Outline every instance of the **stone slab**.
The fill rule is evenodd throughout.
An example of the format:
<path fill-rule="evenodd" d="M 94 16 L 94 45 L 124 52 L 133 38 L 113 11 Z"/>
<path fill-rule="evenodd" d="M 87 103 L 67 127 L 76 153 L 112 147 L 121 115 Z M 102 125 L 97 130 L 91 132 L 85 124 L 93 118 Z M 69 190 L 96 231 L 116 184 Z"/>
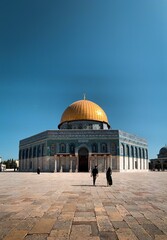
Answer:
<path fill-rule="evenodd" d="M 48 219 L 42 218 L 44 219 L 40 219 L 39 222 L 37 222 L 34 226 L 29 232 L 29 234 L 33 234 L 38 233 L 38 234 L 43 233 L 50 233 L 51 229 L 52 229 L 55 222 L 55 220 L 53 219 Z"/>

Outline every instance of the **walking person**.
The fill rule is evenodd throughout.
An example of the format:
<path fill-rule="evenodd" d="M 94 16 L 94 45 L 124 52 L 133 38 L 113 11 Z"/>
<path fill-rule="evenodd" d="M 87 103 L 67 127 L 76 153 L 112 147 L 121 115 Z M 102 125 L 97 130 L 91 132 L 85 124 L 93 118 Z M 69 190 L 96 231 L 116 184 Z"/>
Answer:
<path fill-rule="evenodd" d="M 37 174 L 40 174 L 40 167 L 38 167 L 37 170 Z"/>
<path fill-rule="evenodd" d="M 95 186 L 96 179 L 98 175 L 98 171 L 97 166 L 95 166 L 92 171 L 93 181 L 93 185 Z"/>
<path fill-rule="evenodd" d="M 111 186 L 113 184 L 112 179 L 112 171 L 110 167 L 107 169 L 106 176 L 107 182 L 107 186 Z"/>

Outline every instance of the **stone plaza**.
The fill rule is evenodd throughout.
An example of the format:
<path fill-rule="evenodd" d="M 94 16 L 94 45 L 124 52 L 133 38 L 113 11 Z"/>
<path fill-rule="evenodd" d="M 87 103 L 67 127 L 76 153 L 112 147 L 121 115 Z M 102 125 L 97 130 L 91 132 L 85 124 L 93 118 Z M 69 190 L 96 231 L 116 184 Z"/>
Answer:
<path fill-rule="evenodd" d="M 163 240 L 167 239 L 167 172 L 113 173 L 113 184 L 110 188 L 106 186 L 106 182 L 105 173 L 99 173 L 96 183 L 96 187 L 92 186 L 92 179 L 89 173 L 42 173 L 39 175 L 35 173 L 11 172 L 0 172 L 0 240 L 63 240 L 67 239 L 72 240 L 131 240 L 149 240 L 153 239 L 158 240 Z"/>

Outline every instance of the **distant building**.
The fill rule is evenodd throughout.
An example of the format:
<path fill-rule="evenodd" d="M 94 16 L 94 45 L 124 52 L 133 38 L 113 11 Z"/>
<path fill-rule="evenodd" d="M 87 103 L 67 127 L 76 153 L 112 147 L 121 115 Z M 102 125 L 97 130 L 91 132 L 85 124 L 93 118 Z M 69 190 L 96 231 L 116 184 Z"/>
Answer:
<path fill-rule="evenodd" d="M 75 102 L 66 108 L 62 115 L 60 122 L 58 126 L 59 130 L 48 130 L 20 141 L 19 148 L 19 171 L 36 171 L 39 166 L 42 172 L 89 172 L 94 165 L 98 165 L 99 172 L 104 172 L 110 166 L 115 171 L 121 172 L 124 171 L 148 171 L 148 150 L 147 141 L 144 139 L 123 131 L 110 129 L 110 127 L 107 116 L 103 109 L 95 103 L 84 99 Z"/>
<path fill-rule="evenodd" d="M 159 152 L 159 154 L 157 154 L 157 158 L 153 159 L 150 159 L 149 169 L 150 168 L 152 170 L 163 170 L 161 171 L 167 170 L 167 146 L 165 146 L 161 148 Z"/>
<path fill-rule="evenodd" d="M 6 169 L 6 165 L 1 163 L 0 164 L 0 171 L 5 171 Z"/>
<path fill-rule="evenodd" d="M 18 170 L 19 166 L 19 160 L 15 160 L 16 164 L 16 167 Z"/>

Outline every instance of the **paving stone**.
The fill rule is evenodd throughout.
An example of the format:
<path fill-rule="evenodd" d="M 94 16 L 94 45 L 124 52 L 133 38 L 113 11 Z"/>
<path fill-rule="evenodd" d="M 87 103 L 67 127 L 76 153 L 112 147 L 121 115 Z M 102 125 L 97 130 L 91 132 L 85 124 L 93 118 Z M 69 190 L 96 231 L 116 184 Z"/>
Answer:
<path fill-rule="evenodd" d="M 143 214 L 138 211 L 131 211 L 129 212 L 130 214 L 131 215 L 135 218 L 142 218 L 143 216 Z"/>
<path fill-rule="evenodd" d="M 137 227 L 139 224 L 136 219 L 132 216 L 125 216 L 124 219 L 130 227 Z"/>
<path fill-rule="evenodd" d="M 108 231 L 106 232 L 110 231 L 114 231 L 114 229 L 110 221 L 109 222 L 109 218 L 106 216 L 99 216 L 95 217 L 97 218 L 97 225 L 100 233 L 101 232 Z"/>
<path fill-rule="evenodd" d="M 92 232 L 91 225 L 73 225 L 71 231 L 70 238 L 75 238 L 77 239 L 79 237 L 87 237 L 91 236 Z"/>
<path fill-rule="evenodd" d="M 0 212 L 0 219 L 1 221 L 7 219 L 11 217 L 11 215 L 15 214 L 11 212 L 12 213 L 6 212 Z M 2 210 L 1 209 L 1 211 L 2 211 Z"/>
<path fill-rule="evenodd" d="M 158 227 L 153 224 L 142 224 L 142 226 L 148 233 L 148 234 L 154 238 L 156 234 L 157 235 L 163 235 L 163 233 Z"/>
<path fill-rule="evenodd" d="M 165 235 L 155 235 L 155 240 L 167 240 L 167 236 Z"/>
<path fill-rule="evenodd" d="M 38 234 L 43 233 L 49 233 L 51 230 L 55 222 L 55 220 L 53 219 L 48 219 L 42 218 L 44 219 L 40 219 L 39 222 L 37 222 L 33 228 L 29 231 L 29 234 L 33 234 L 38 233 Z"/>
<path fill-rule="evenodd" d="M 102 206 L 95 206 L 94 211 L 95 209 L 96 216 L 102 216 L 100 215 L 106 216 L 107 214 L 105 208 Z"/>
<path fill-rule="evenodd" d="M 122 217 L 124 217 L 130 215 L 131 215 L 131 213 L 127 211 L 125 207 L 121 205 L 116 205 L 117 210 L 118 210 Z"/>
<path fill-rule="evenodd" d="M 57 221 L 56 221 L 53 227 L 53 231 L 55 229 L 59 229 L 57 230 L 62 229 L 70 229 L 72 224 L 72 221 L 68 220 L 69 221 L 64 220 L 60 221 L 61 220 Z"/>
<path fill-rule="evenodd" d="M 116 233 L 118 237 L 119 240 L 138 240 L 138 239 L 134 234 L 131 229 L 127 228 L 121 228 L 117 230 Z"/>
<path fill-rule="evenodd" d="M 112 226 L 113 224 L 114 229 L 125 228 L 129 228 L 128 224 L 124 221 L 112 221 Z"/>
<path fill-rule="evenodd" d="M 146 239 L 147 240 L 152 240 L 153 238 L 146 232 L 144 228 L 141 228 L 143 227 L 139 225 L 137 226 L 133 226 L 131 229 L 137 238 L 140 240 Z"/>
<path fill-rule="evenodd" d="M 144 217 L 135 217 L 135 218 L 139 224 L 152 224 L 150 223 L 152 222 Z"/>
<path fill-rule="evenodd" d="M 118 240 L 118 237 L 115 232 L 102 232 L 98 233 L 100 234 L 100 240 Z"/>
<path fill-rule="evenodd" d="M 83 222 L 81 221 L 77 222 L 73 222 L 72 225 L 90 225 L 91 227 L 92 232 L 92 236 L 97 236 L 99 232 L 98 229 L 96 221 L 94 222 L 86 221 L 88 222 L 84 221 Z"/>
<path fill-rule="evenodd" d="M 108 213 L 108 214 L 110 221 L 123 221 L 123 217 L 119 214 L 121 213 L 115 212 L 112 212 Z"/>
<path fill-rule="evenodd" d="M 20 222 L 19 220 L 19 222 L 16 228 L 18 229 L 16 230 L 25 230 L 30 231 L 34 225 L 38 222 L 39 222 L 39 218 L 28 218 L 23 220 Z"/>
<path fill-rule="evenodd" d="M 23 240 L 26 235 L 27 235 L 28 231 L 24 230 L 19 230 L 13 229 L 9 234 L 4 237 L 4 240 Z"/>
<path fill-rule="evenodd" d="M 62 210 L 62 212 L 75 212 L 76 206 L 75 204 L 68 204 L 64 205 L 64 206 Z"/>
<path fill-rule="evenodd" d="M 43 216 L 43 218 L 51 218 L 55 219 L 59 217 L 61 212 L 61 210 L 56 210 L 58 209 L 54 210 L 50 210 L 45 212 Z"/>
<path fill-rule="evenodd" d="M 6 228 L 11 230 L 11 229 L 15 228 L 18 224 L 19 222 L 15 219 L 10 219 L 10 218 L 7 220 L 1 220 L 0 223 L 0 231 Z"/>
<path fill-rule="evenodd" d="M 56 230 L 51 230 L 50 235 L 50 237 L 54 237 L 56 240 L 59 239 L 69 239 L 70 233 L 69 229 L 54 229 Z"/>
<path fill-rule="evenodd" d="M 156 226 L 156 227 L 166 235 L 167 235 L 167 224 L 164 223 L 160 224 L 162 223 L 158 223 L 154 225 Z"/>

